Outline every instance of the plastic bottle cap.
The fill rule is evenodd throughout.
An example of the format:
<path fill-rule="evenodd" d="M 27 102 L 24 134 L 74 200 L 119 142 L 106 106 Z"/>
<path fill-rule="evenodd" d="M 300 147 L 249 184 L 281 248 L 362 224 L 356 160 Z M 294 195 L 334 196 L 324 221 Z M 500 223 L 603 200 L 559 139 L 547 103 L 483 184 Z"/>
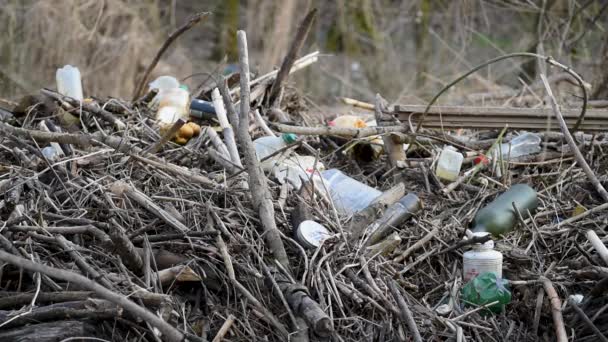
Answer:
<path fill-rule="evenodd" d="M 493 240 L 489 240 L 483 243 L 476 243 L 475 245 L 479 248 L 488 249 L 492 249 L 494 248 L 494 244 Z M 488 232 L 473 232 L 472 235 L 474 237 L 483 237 L 491 234 Z"/>
<path fill-rule="evenodd" d="M 189 89 L 187 85 L 183 84 L 182 84 L 178 87 L 181 89 L 185 89 L 183 90 L 189 91 Z"/>
<path fill-rule="evenodd" d="M 297 236 L 298 240 L 309 247 L 314 248 L 319 247 L 323 240 L 330 236 L 329 231 L 325 227 L 318 223 L 314 221 L 310 220 L 305 220 L 298 225 L 297 232 Z"/>
<path fill-rule="evenodd" d="M 290 144 L 296 141 L 298 136 L 292 133 L 284 133 L 283 135 L 282 133 L 282 138 L 286 143 Z"/>

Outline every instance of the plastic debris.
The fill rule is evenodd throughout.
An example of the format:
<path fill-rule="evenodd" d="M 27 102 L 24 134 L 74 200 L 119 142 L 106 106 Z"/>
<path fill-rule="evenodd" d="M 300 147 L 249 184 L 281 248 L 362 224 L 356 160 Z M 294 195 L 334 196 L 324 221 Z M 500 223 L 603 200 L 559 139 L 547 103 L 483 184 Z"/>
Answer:
<path fill-rule="evenodd" d="M 56 80 L 58 92 L 63 95 L 81 101 L 84 99 L 83 92 L 81 76 L 79 69 L 70 65 L 66 65 L 62 68 L 59 68 L 56 73 Z"/>
<path fill-rule="evenodd" d="M 492 272 L 485 272 L 474 278 L 465 285 L 461 292 L 461 297 L 465 304 L 478 306 L 487 305 L 487 309 L 482 311 L 497 313 L 504 311 L 505 305 L 509 304 L 511 300 L 511 293 L 507 287 L 508 281 L 501 278 Z M 498 303 L 492 305 L 488 305 L 497 301 Z"/>
<path fill-rule="evenodd" d="M 523 184 L 512 185 L 510 189 L 499 196 L 493 201 L 477 213 L 473 222 L 473 232 L 488 232 L 496 236 L 507 233 L 514 227 L 517 222 L 517 213 L 515 212 L 514 205 L 518 210 L 520 215 L 524 218 L 529 217 L 529 212 L 533 212 L 538 205 L 538 200 L 536 191 L 527 185 Z"/>

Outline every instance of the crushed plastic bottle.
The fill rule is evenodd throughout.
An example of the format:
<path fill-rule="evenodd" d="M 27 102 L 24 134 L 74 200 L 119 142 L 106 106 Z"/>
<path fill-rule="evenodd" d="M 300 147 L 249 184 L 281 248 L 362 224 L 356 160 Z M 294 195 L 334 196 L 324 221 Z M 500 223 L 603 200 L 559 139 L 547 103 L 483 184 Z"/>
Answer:
<path fill-rule="evenodd" d="M 56 80 L 58 91 L 61 95 L 67 96 L 80 101 L 84 100 L 82 86 L 81 75 L 79 69 L 70 65 L 66 65 L 62 68 L 57 69 L 56 74 Z"/>
<path fill-rule="evenodd" d="M 461 292 L 461 297 L 465 304 L 479 306 L 486 305 L 497 301 L 499 303 L 486 307 L 490 312 L 499 313 L 503 311 L 506 305 L 510 303 L 511 299 L 511 293 L 507 287 L 508 281 L 499 277 L 495 273 L 489 272 L 481 274 L 470 281 L 464 286 Z"/>
<path fill-rule="evenodd" d="M 502 267 L 503 257 L 502 253 L 494 250 L 494 242 L 490 240 L 483 243 L 477 243 L 473 245 L 472 249 L 463 254 L 463 280 L 468 281 L 481 274 L 487 272 L 491 272 L 496 274 L 500 279 L 502 276 Z M 488 232 L 475 232 L 472 236 L 481 237 L 488 235 Z"/>
<path fill-rule="evenodd" d="M 540 142 L 541 144 L 541 139 L 539 135 L 532 133 L 524 133 L 512 139 L 509 143 L 505 143 L 501 144 L 500 149 L 501 154 L 503 158 L 508 158 L 510 159 L 533 154 L 541 152 Z"/>
<path fill-rule="evenodd" d="M 464 156 L 460 153 L 453 147 L 448 145 L 444 147 L 440 154 L 439 159 L 437 163 L 436 169 L 436 173 L 437 177 L 449 181 L 454 181 L 458 178 L 464 158 Z"/>
<path fill-rule="evenodd" d="M 343 215 L 350 215 L 367 207 L 371 202 L 383 193 L 358 181 L 348 176 L 336 169 L 331 169 L 321 172 L 321 173 L 335 207 L 338 212 Z"/>

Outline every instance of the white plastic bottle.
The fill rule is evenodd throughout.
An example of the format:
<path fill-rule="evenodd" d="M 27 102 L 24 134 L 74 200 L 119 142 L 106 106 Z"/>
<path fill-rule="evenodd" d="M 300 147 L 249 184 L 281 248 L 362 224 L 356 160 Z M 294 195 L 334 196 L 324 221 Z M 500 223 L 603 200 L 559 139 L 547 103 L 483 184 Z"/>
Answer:
<path fill-rule="evenodd" d="M 80 101 L 84 100 L 83 94 L 81 76 L 79 69 L 70 65 L 66 65 L 62 68 L 58 68 L 56 72 L 56 79 L 58 91 L 61 95 L 67 96 Z"/>
<path fill-rule="evenodd" d="M 474 244 L 472 249 L 463 254 L 463 279 L 465 283 L 482 273 L 487 272 L 495 273 L 497 277 L 502 278 L 502 264 L 503 258 L 502 253 L 494 250 L 494 242 L 490 240 L 483 243 L 484 244 L 478 243 Z M 471 235 L 475 237 L 482 237 L 488 235 L 488 232 L 475 232 Z"/>
<path fill-rule="evenodd" d="M 182 87 L 165 90 L 160 98 L 159 107 L 157 113 L 156 118 L 162 126 L 169 126 L 176 122 L 180 118 L 187 120 L 189 115 L 190 99 L 188 90 Z"/>
<path fill-rule="evenodd" d="M 536 134 L 532 133 L 524 133 L 514 138 L 508 143 L 501 144 L 501 153 L 503 158 L 516 158 L 522 156 L 531 155 L 540 152 L 541 148 L 540 146 L 541 140 L 540 136 Z"/>
<path fill-rule="evenodd" d="M 321 173 L 335 207 L 340 214 L 346 215 L 350 215 L 365 208 L 375 199 L 383 193 L 358 181 L 348 176 L 336 169 L 331 169 L 321 172 Z"/>
<path fill-rule="evenodd" d="M 460 172 L 464 157 L 461 153 L 457 152 L 455 148 L 451 146 L 445 146 L 440 155 L 436 168 L 436 177 L 449 181 L 455 181 L 458 177 Z"/>

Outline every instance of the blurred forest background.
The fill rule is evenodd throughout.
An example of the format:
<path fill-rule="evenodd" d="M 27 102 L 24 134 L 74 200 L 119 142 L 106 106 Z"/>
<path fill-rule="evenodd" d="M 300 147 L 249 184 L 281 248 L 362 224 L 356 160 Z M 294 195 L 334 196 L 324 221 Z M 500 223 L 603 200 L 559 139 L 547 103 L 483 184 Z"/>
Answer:
<path fill-rule="evenodd" d="M 488 59 L 510 52 L 530 51 L 543 53 L 571 66 L 593 85 L 592 98 L 607 98 L 608 66 L 607 1 L 583 0 L 502 1 L 494 0 L 421 0 L 401 1 L 379 0 L 282 0 L 51 0 L 0 0 L 0 98 L 13 98 L 46 87 L 55 88 L 55 70 L 66 63 L 78 66 L 82 72 L 85 94 L 129 98 L 136 82 L 166 37 L 192 14 L 199 11 L 212 12 L 207 19 L 181 37 L 164 56 L 153 76 L 167 74 L 176 76 L 192 87 L 208 80 L 208 73 L 219 73 L 236 61 L 235 30 L 244 28 L 248 35 L 252 71 L 261 74 L 279 66 L 298 25 L 309 8 L 318 7 L 318 15 L 301 55 L 318 49 L 323 54 L 319 62 L 293 77 L 303 95 L 316 103 L 331 104 L 341 95 L 369 101 L 377 91 L 391 101 L 412 104 L 425 102 L 439 89 L 463 72 Z M 524 59 L 510 59 L 485 69 L 450 91 L 443 101 L 457 101 L 465 94 L 477 91 L 496 91 L 505 85 L 519 87 L 525 82 L 537 80 L 536 62 Z"/>

